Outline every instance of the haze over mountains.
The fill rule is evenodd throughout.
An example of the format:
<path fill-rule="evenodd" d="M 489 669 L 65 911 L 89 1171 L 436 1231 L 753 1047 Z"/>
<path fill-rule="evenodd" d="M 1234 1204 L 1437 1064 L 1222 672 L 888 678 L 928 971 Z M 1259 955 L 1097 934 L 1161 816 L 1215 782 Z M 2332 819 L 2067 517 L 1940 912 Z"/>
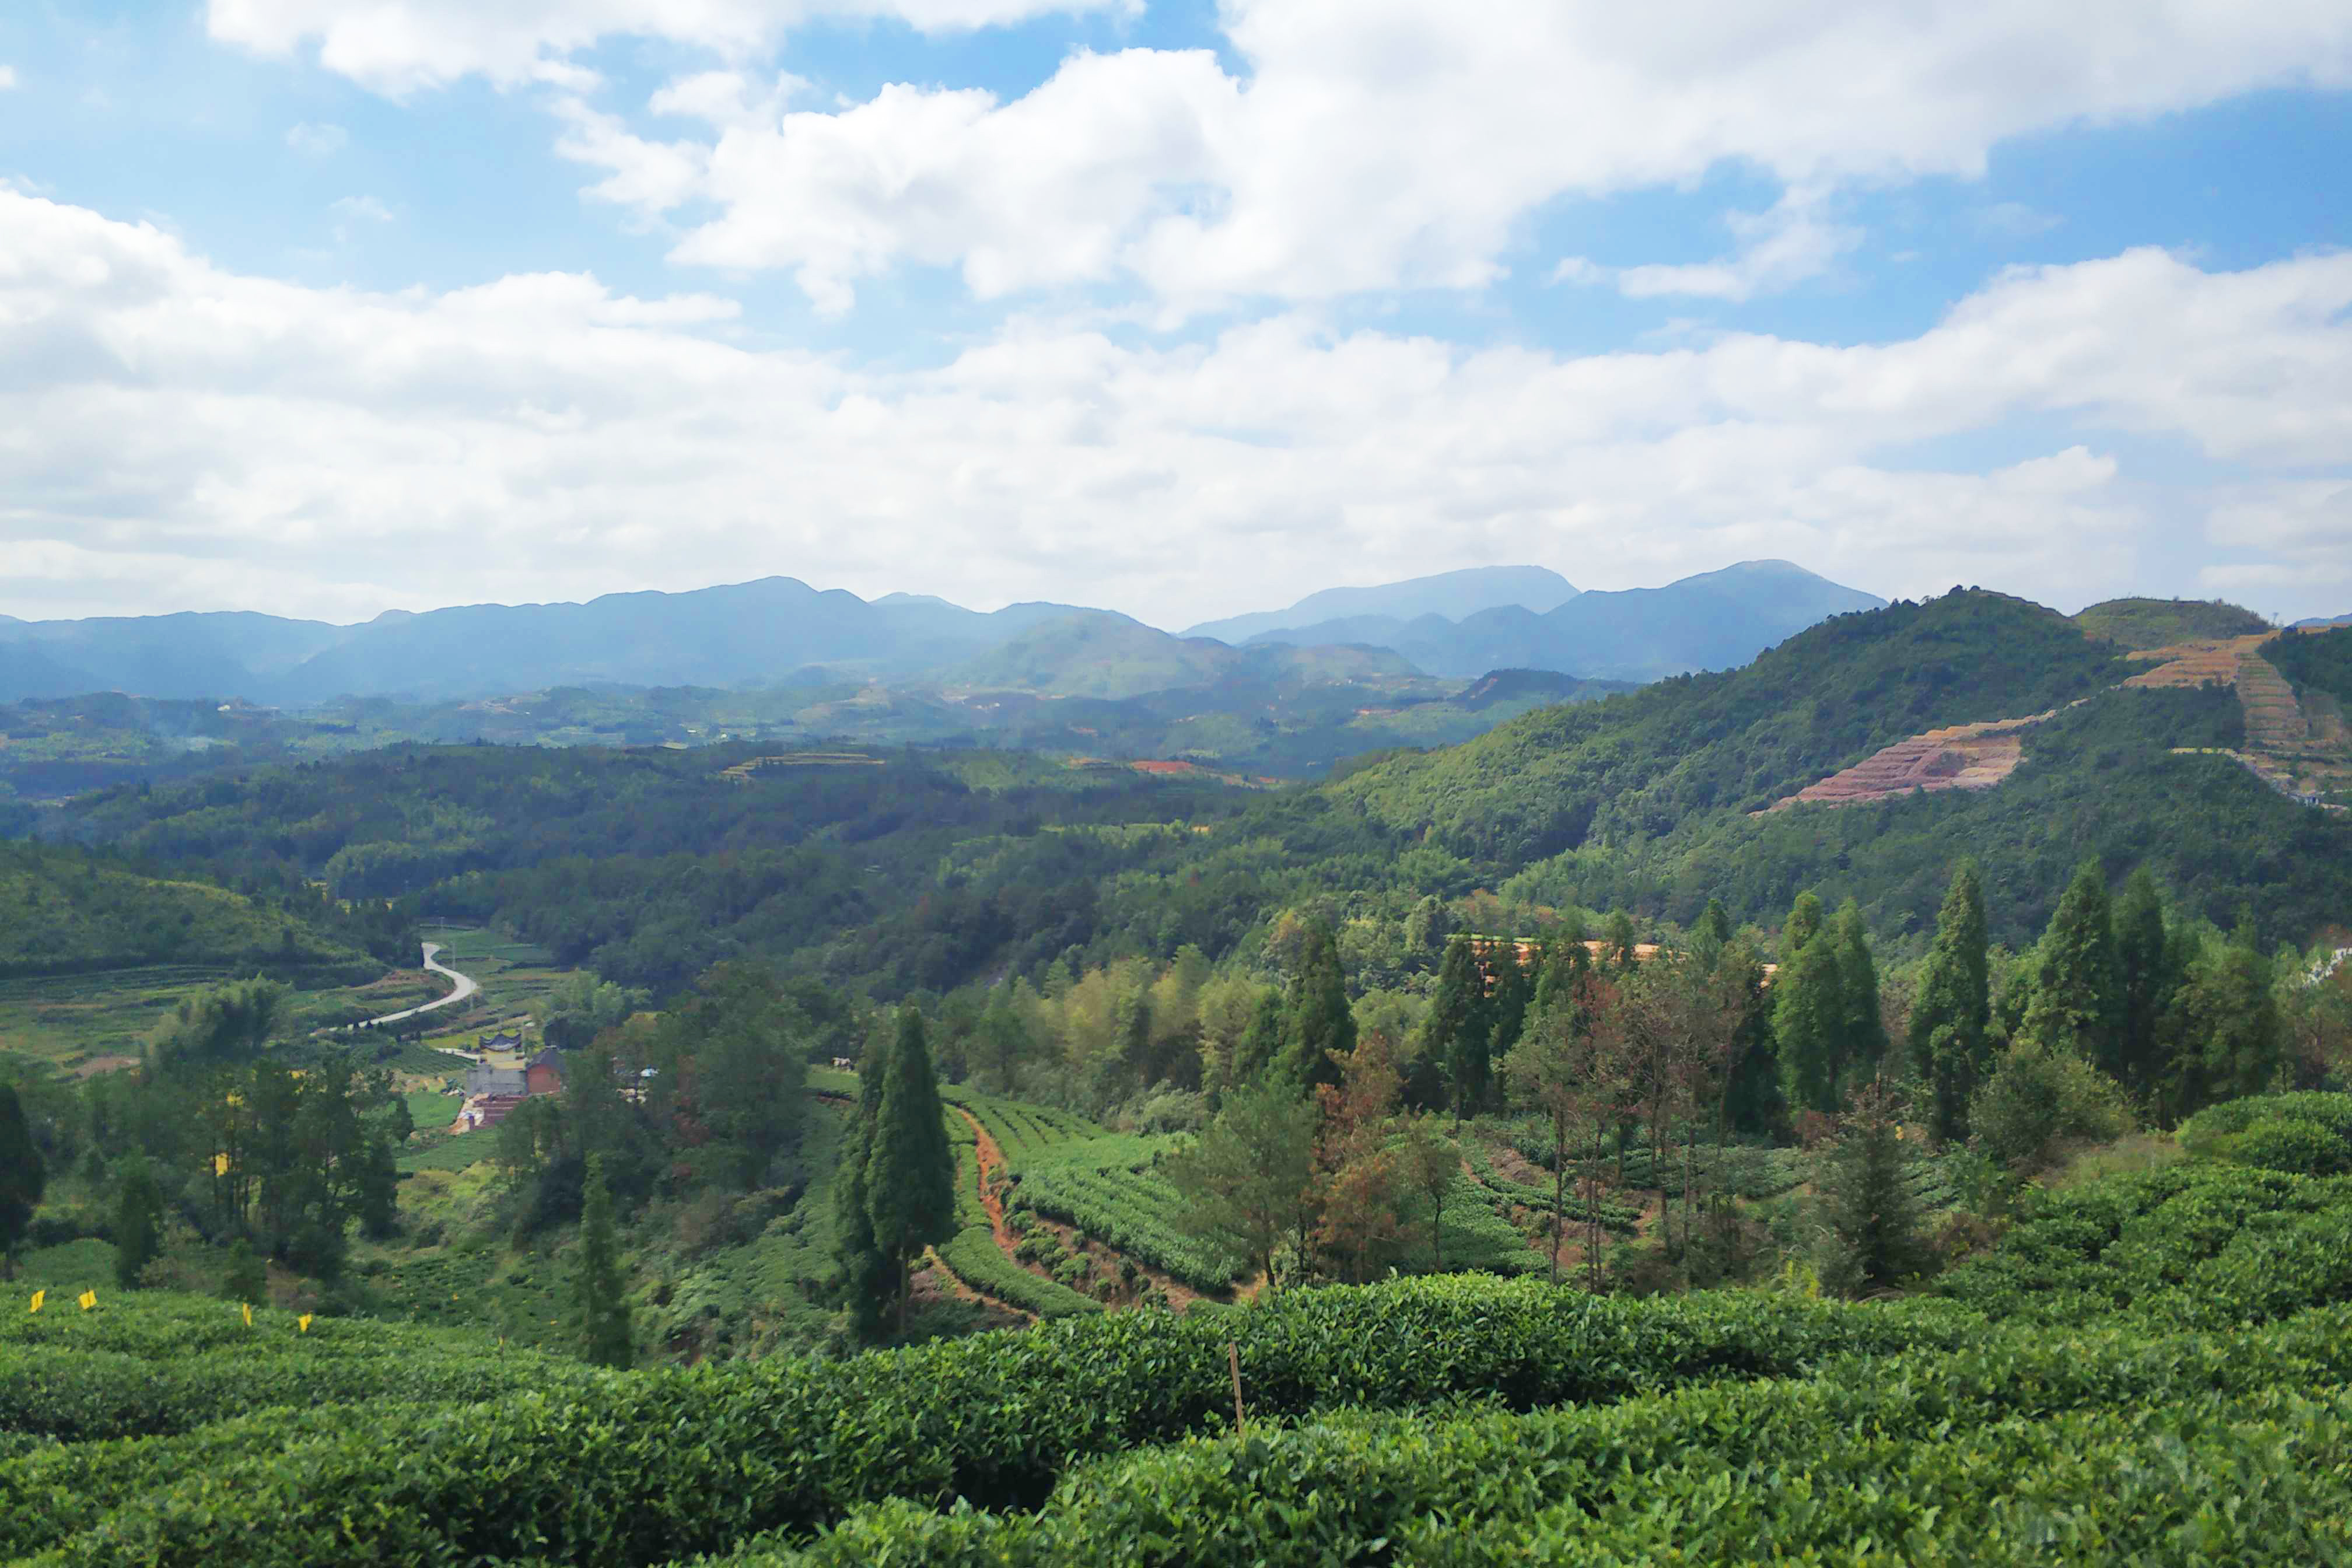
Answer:
<path fill-rule="evenodd" d="M 345 626 L 240 612 L 34 622 L 0 617 L 0 702 L 117 690 L 156 699 L 231 699 L 296 707 L 351 696 L 468 699 L 581 685 L 759 688 L 853 678 L 1108 699 L 1267 678 L 1343 679 L 1417 673 L 1462 679 L 1508 668 L 1638 682 L 1693 669 L 1733 667 L 1826 616 L 1884 603 L 1784 563 L 1758 561 L 1653 589 L 1582 594 L 1556 573 L 1532 566 L 1478 568 L 1380 586 L 1327 589 L 1286 609 L 1235 617 L 1174 637 L 1115 612 L 1034 602 L 979 613 L 934 597 L 894 594 L 874 601 L 781 577 L 678 594 L 630 593 L 578 604 L 461 606 Z"/>

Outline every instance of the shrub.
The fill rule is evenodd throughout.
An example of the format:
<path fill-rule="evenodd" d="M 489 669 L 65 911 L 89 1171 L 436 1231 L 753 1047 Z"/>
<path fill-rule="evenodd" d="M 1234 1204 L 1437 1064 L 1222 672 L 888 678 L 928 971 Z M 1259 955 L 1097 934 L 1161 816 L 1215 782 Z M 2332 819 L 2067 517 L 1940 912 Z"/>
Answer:
<path fill-rule="evenodd" d="M 1979 1150 L 2012 1171 L 2025 1174 L 2042 1168 L 2053 1158 L 2063 1139 L 2111 1141 L 2132 1130 L 2133 1121 L 2121 1089 L 2088 1063 L 2066 1051 L 2029 1044 L 2012 1047 L 2001 1058 L 1993 1075 L 1970 1102 L 1969 1120 Z"/>
<path fill-rule="evenodd" d="M 2195 1155 L 2268 1169 L 2322 1175 L 2352 1172 L 2352 1095 L 2320 1091 L 2241 1098 L 2209 1108 L 2184 1122 L 2177 1134 L 2181 1146 Z"/>

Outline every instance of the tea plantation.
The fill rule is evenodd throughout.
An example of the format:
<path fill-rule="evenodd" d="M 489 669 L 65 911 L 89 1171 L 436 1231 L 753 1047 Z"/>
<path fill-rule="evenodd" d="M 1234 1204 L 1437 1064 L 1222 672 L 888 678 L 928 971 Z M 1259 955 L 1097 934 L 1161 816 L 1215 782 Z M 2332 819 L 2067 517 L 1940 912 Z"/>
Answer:
<path fill-rule="evenodd" d="M 1755 1289 L 1635 1300 L 1471 1275 L 1298 1292 L 1232 1308 L 1088 1311 L 1027 1329 L 872 1353 L 609 1373 L 451 1331 L 262 1313 L 160 1292 L 16 1308 L 0 1331 L 0 1554 L 46 1563 L 1249 1563 L 1706 1561 L 2266 1563 L 2352 1561 L 2352 1179 L 2263 1168 L 2280 1142 L 2247 1135 L 2267 1121 L 2334 1128 L 2322 1106 L 2282 1106 L 2188 1130 L 2202 1158 L 2034 1198 L 2000 1241 L 1911 1299 L 1847 1305 Z M 1247 1427 L 1235 1432 L 1232 1367 L 1239 1366 Z"/>

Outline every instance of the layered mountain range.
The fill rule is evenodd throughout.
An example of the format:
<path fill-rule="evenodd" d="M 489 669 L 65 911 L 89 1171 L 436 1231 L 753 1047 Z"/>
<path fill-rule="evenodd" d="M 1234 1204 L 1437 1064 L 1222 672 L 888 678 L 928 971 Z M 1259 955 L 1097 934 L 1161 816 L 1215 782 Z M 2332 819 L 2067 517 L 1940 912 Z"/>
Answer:
<path fill-rule="evenodd" d="M 1506 668 L 1630 681 L 1739 664 L 1821 618 L 1883 602 L 1780 562 L 1753 562 L 1653 589 L 1586 594 L 1543 567 L 1478 568 L 1375 587 L 1325 590 L 1289 607 L 1169 634 L 1112 611 L 1029 602 L 982 614 L 927 595 L 892 595 L 873 601 L 781 577 L 678 594 L 632 592 L 579 604 L 461 606 L 418 614 L 393 612 L 355 626 L 238 612 L 34 622 L 0 618 L 0 702 L 115 690 L 154 699 L 219 699 L 300 707 L 358 695 L 449 700 L 577 686 L 767 688 L 860 679 L 1111 699 L 1212 686 L 1235 679 L 1342 681 L 1425 675 L 1460 680 Z"/>

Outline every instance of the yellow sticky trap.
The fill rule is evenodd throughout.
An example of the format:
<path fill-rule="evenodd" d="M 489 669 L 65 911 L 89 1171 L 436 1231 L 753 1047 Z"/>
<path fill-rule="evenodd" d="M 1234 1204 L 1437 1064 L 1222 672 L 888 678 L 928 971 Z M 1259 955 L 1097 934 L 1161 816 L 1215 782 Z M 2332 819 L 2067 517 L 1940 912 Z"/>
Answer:
<path fill-rule="evenodd" d="M 311 1315 L 306 1313 L 298 1317 L 298 1331 L 306 1334 L 312 1320 Z"/>
<path fill-rule="evenodd" d="M 41 1310 L 45 1301 L 46 1289 L 34 1291 L 30 1299 L 29 1312 L 37 1315 Z"/>
<path fill-rule="evenodd" d="M 251 1327 L 253 1322 L 253 1315 L 251 1303 L 244 1303 L 241 1308 L 243 1320 L 245 1326 Z"/>
<path fill-rule="evenodd" d="M 87 1289 L 77 1299 L 81 1310 L 87 1311 L 94 1308 L 97 1299 L 94 1289 Z"/>

